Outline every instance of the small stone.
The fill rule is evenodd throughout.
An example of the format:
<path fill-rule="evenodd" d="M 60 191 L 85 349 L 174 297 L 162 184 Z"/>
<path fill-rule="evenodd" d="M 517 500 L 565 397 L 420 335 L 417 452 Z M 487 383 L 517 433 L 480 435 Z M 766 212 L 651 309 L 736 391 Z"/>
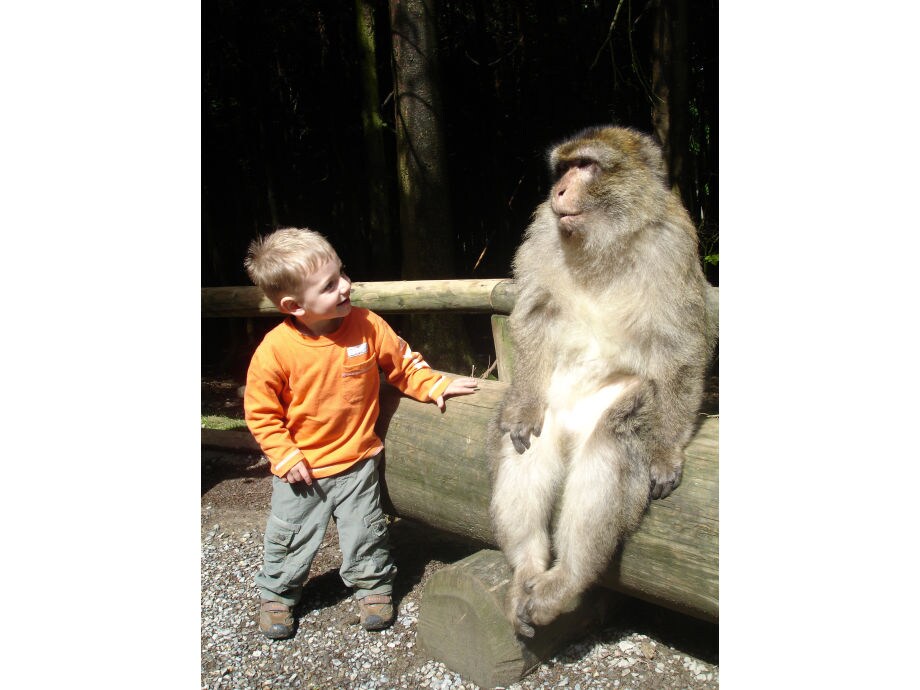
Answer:
<path fill-rule="evenodd" d="M 644 641 L 640 643 L 640 650 L 643 655 L 646 659 L 651 659 L 655 657 L 656 651 L 654 643 Z"/>

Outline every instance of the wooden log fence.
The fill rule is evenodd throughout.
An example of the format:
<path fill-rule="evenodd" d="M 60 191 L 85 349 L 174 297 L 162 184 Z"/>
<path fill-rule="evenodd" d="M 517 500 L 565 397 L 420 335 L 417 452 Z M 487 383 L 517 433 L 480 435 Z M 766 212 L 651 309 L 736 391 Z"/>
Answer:
<path fill-rule="evenodd" d="M 485 430 L 504 394 L 511 367 L 505 319 L 514 304 L 515 286 L 507 279 L 354 283 L 352 302 L 381 313 L 412 312 L 492 312 L 500 381 L 483 380 L 476 395 L 451 398 L 443 415 L 435 406 L 407 398 L 385 383 L 381 387 L 381 415 L 377 427 L 386 444 L 383 478 L 384 502 L 389 513 L 494 546 L 488 511 L 491 483 L 485 448 Z M 698 431 L 687 448 L 682 484 L 669 498 L 653 501 L 638 530 L 620 548 L 599 584 L 605 588 L 636 597 L 709 621 L 718 622 L 718 416 L 700 414 Z M 507 586 L 508 570 L 498 552 L 484 551 L 438 572 L 423 592 L 419 623 L 419 643 L 437 659 L 484 687 L 513 683 L 574 635 L 584 630 L 586 613 L 568 617 L 551 631 L 528 642 L 517 638 L 501 611 L 501 596 Z M 202 315 L 206 317 L 248 317 L 277 316 L 278 312 L 256 287 L 202 288 Z M 259 449 L 247 432 L 202 430 L 203 445 Z M 713 318 L 718 318 L 718 289 L 712 287 L 707 297 Z M 474 645 L 456 639 L 459 626 L 484 643 Z"/>

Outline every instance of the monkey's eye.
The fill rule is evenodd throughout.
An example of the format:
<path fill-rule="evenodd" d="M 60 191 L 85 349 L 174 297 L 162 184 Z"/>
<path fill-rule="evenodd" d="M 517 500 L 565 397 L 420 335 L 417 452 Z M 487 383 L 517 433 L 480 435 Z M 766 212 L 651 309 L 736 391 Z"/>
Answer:
<path fill-rule="evenodd" d="M 555 166 L 554 173 L 554 178 L 557 180 L 570 170 L 574 168 L 581 170 L 586 170 L 593 173 L 599 169 L 598 163 L 593 158 L 585 157 L 578 157 L 569 160 L 561 161 Z"/>

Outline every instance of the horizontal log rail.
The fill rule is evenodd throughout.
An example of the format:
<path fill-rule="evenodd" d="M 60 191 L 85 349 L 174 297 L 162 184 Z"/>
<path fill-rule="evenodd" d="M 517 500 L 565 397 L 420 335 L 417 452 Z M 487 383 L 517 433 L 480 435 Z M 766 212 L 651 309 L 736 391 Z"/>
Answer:
<path fill-rule="evenodd" d="M 357 282 L 353 283 L 351 298 L 353 304 L 381 313 L 402 313 L 443 312 L 466 313 L 510 313 L 516 294 L 514 282 L 506 279 L 493 279 L 471 280 L 460 279 L 456 280 L 436 280 Z M 277 316 L 280 312 L 258 287 L 249 286 L 202 288 L 202 317 L 246 317 Z"/>
<path fill-rule="evenodd" d="M 380 281 L 353 283 L 351 297 L 353 304 L 380 313 L 472 313 L 510 314 L 517 296 L 517 287 L 512 279 L 457 279 L 453 280 Z M 201 287 L 201 316 L 205 318 L 238 317 L 277 317 L 280 313 L 273 303 L 256 286 Z M 709 285 L 706 296 L 709 313 L 718 325 L 719 289 Z"/>

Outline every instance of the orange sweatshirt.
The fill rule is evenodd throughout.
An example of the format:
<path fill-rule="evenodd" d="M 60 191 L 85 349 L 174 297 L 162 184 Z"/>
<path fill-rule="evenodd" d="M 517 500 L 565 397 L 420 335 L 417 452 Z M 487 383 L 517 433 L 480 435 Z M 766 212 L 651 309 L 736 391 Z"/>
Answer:
<path fill-rule="evenodd" d="M 405 394 L 421 401 L 433 400 L 444 392 L 451 380 L 432 370 L 419 353 L 411 351 L 407 343 L 397 336 L 381 317 L 366 309 L 353 307 L 336 332 L 314 338 L 301 333 L 289 318 L 267 333 L 253 355 L 248 372 L 244 400 L 245 417 L 250 430 L 270 462 L 272 473 L 282 478 L 298 461 L 304 461 L 313 477 L 321 478 L 341 473 L 360 460 L 375 456 L 384 446 L 373 429 L 379 414 L 379 368 L 385 372 L 387 380 Z"/>

